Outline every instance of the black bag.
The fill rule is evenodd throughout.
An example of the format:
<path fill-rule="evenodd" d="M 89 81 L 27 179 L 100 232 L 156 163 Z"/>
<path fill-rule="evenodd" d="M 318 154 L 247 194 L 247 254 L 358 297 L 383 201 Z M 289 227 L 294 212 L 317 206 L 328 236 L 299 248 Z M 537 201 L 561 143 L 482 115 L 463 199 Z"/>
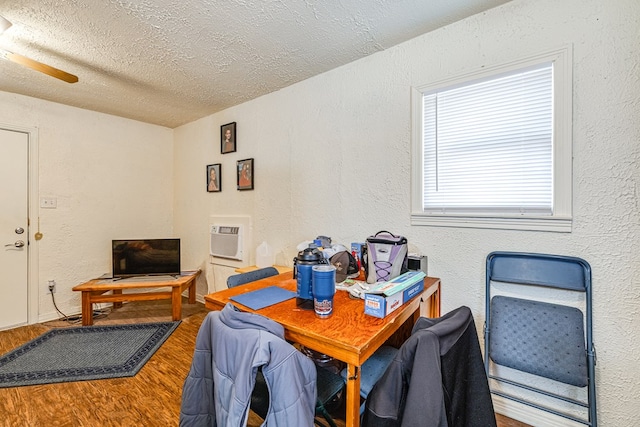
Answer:
<path fill-rule="evenodd" d="M 408 255 L 408 248 L 407 239 L 402 236 L 397 236 L 387 231 L 381 231 L 366 239 L 366 256 L 362 256 L 365 262 L 365 272 L 367 283 L 385 282 L 392 279 L 407 271 Z"/>

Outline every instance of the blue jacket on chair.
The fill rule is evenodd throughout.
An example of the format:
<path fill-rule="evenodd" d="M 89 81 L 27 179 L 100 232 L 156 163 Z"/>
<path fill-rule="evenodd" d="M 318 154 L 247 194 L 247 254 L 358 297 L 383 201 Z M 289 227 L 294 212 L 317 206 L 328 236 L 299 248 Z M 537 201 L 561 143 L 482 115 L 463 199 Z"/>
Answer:
<path fill-rule="evenodd" d="M 196 347 L 190 371 L 183 386 L 180 420 L 180 426 L 216 426 L 225 427 L 246 426 L 258 366 L 262 366 L 262 371 L 269 388 L 271 402 L 264 425 L 285 426 L 313 426 L 316 401 L 316 368 L 312 361 L 284 340 L 284 330 L 281 325 L 260 315 L 238 311 L 232 304 L 227 304 L 222 311 L 209 313 L 201 325 L 196 341 Z"/>

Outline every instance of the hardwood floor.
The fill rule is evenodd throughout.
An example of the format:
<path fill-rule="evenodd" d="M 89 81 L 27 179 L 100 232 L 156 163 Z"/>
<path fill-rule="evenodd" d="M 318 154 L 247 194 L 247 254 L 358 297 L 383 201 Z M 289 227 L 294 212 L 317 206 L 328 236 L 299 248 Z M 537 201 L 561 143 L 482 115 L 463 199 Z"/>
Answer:
<path fill-rule="evenodd" d="M 135 377 L 9 388 L 0 388 L 0 427 L 78 426 L 146 426 L 178 426 L 182 385 L 190 367 L 197 332 L 203 319 L 208 312 L 200 302 L 192 305 L 183 302 L 183 322 L 157 351 Z M 126 304 L 121 308 L 106 315 L 95 317 L 95 325 L 167 321 L 171 320 L 170 301 L 140 301 Z M 81 326 L 79 322 L 54 321 L 43 324 L 31 325 L 0 332 L 0 356 L 55 327 Z M 527 427 L 527 425 L 498 415 L 498 427 Z M 252 414 L 248 426 L 260 426 L 260 418 Z M 337 413 L 336 420 L 339 427 L 344 427 L 344 422 Z"/>

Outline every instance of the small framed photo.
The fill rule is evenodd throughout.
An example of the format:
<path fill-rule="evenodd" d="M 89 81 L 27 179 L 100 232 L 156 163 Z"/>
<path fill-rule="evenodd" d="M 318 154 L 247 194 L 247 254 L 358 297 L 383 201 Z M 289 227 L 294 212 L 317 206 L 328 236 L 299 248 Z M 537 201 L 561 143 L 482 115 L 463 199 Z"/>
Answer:
<path fill-rule="evenodd" d="M 254 190 L 254 160 L 255 159 L 251 158 L 237 161 L 237 190 Z"/>
<path fill-rule="evenodd" d="M 207 165 L 206 175 L 207 183 L 207 192 L 221 192 L 221 166 L 220 162 L 215 164 Z"/>
<path fill-rule="evenodd" d="M 236 130 L 236 122 L 232 122 L 221 126 L 221 153 L 223 154 L 235 152 L 236 150 L 237 135 Z"/>

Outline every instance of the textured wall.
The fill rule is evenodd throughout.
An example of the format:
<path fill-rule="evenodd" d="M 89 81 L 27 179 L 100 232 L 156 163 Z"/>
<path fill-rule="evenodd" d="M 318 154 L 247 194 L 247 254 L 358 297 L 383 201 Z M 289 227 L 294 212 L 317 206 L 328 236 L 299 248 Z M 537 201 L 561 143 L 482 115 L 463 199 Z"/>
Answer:
<path fill-rule="evenodd" d="M 597 346 L 597 376 L 600 424 L 632 427 L 640 417 L 639 409 L 640 289 L 639 267 L 640 218 L 638 202 L 638 162 L 640 158 L 638 115 L 640 97 L 638 36 L 640 5 L 636 0 L 516 1 L 427 34 L 367 58 L 182 127 L 175 131 L 175 232 L 188 238 L 193 264 L 206 265 L 208 216 L 212 214 L 251 214 L 254 220 L 254 242 L 267 241 L 278 251 L 279 260 L 290 264 L 298 242 L 323 233 L 342 243 L 364 240 L 368 235 L 384 228 L 408 237 L 413 249 L 429 256 L 429 273 L 443 279 L 443 311 L 468 304 L 482 326 L 484 306 L 484 260 L 489 251 L 500 250 L 543 252 L 579 256 L 592 263 L 594 284 L 594 339 Z M 410 226 L 410 87 L 514 60 L 571 43 L 574 49 L 573 190 L 573 233 L 557 233 Z M 235 191 L 235 160 L 255 157 L 256 191 Z M 219 155 L 219 126 L 232 121 L 238 122 L 238 153 Z M 223 192 L 205 193 L 205 164 L 222 162 Z"/>
<path fill-rule="evenodd" d="M 40 228 L 45 237 L 40 241 L 31 241 L 31 250 L 38 250 L 39 264 L 37 287 L 39 295 L 39 320 L 48 320 L 58 317 L 47 288 L 47 280 L 54 279 L 57 284 L 55 297 L 58 307 L 66 314 L 77 314 L 80 309 L 80 294 L 71 290 L 73 286 L 111 271 L 111 239 L 134 238 L 171 237 L 173 230 L 173 168 L 172 133 L 170 129 L 0 91 L 0 110 L 2 123 L 38 128 L 39 164 L 39 196 L 57 198 L 57 209 L 40 209 Z M 32 218 L 32 224 L 36 224 L 37 218 Z"/>

